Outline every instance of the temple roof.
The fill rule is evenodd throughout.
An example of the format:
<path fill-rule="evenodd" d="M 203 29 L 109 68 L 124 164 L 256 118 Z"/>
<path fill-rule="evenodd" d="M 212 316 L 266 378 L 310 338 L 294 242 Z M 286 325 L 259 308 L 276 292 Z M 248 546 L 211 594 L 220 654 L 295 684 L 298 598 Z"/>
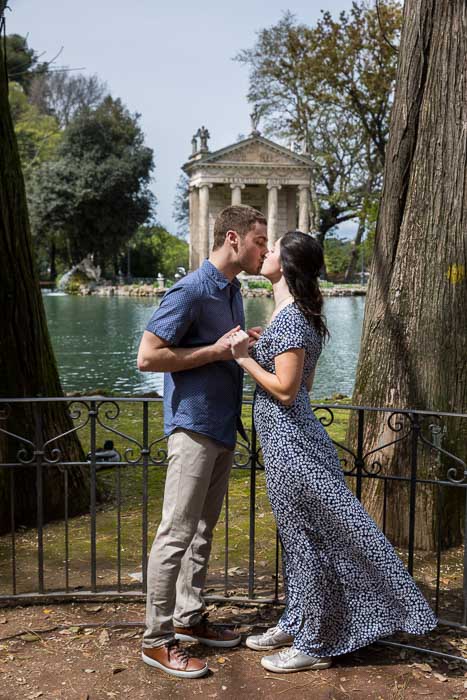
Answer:
<path fill-rule="evenodd" d="M 195 155 L 183 166 L 183 170 L 191 175 L 198 170 L 202 169 L 206 166 L 208 170 L 210 166 L 242 164 L 252 166 L 274 166 L 311 167 L 311 156 L 303 154 L 298 154 L 260 135 L 253 135 L 236 143 L 213 152 L 202 152 Z"/>

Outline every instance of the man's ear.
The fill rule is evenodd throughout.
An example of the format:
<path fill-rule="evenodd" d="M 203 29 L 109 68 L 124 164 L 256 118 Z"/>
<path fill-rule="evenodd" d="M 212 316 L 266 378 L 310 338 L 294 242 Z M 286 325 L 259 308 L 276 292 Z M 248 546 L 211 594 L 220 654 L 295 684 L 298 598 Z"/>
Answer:
<path fill-rule="evenodd" d="M 237 232 L 233 230 L 228 230 L 226 233 L 225 240 L 231 245 L 237 247 L 238 245 L 239 240 L 239 236 Z"/>

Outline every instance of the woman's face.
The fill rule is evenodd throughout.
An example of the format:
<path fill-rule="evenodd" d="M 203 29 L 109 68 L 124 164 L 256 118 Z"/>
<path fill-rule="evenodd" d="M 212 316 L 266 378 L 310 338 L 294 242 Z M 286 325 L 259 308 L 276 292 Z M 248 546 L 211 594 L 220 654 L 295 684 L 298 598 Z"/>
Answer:
<path fill-rule="evenodd" d="M 273 249 L 268 252 L 261 268 L 261 274 L 274 283 L 278 281 L 282 275 L 280 256 L 280 238 L 275 243 Z"/>

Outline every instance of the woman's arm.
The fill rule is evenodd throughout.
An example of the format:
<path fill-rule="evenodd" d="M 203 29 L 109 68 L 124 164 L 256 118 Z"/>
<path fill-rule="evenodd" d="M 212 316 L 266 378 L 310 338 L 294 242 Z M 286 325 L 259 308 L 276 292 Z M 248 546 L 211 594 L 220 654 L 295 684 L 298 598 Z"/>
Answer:
<path fill-rule="evenodd" d="M 269 372 L 261 367 L 255 360 L 248 356 L 248 337 L 243 337 L 247 334 L 235 332 L 231 338 L 233 356 L 241 367 L 245 369 L 248 373 L 261 387 L 286 406 L 292 405 L 299 391 L 303 370 L 305 350 L 301 348 L 288 350 L 275 357 L 275 375 Z"/>

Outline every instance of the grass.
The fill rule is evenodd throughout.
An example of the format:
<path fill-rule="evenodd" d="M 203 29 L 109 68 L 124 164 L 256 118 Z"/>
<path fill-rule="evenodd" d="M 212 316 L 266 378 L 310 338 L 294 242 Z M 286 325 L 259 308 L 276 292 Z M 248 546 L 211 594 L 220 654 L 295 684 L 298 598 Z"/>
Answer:
<path fill-rule="evenodd" d="M 97 585 L 104 590 L 116 589 L 118 580 L 118 555 L 121 562 L 121 588 L 140 590 L 140 582 L 130 575 L 140 575 L 143 566 L 142 555 L 144 469 L 137 463 L 143 441 L 142 430 L 143 407 L 136 402 L 121 403 L 118 412 L 110 398 L 100 405 L 96 445 L 101 446 L 109 437 L 128 465 L 98 470 L 98 480 L 105 485 L 109 493 L 109 500 L 98 510 L 96 519 L 97 541 L 96 545 Z M 246 593 L 250 548 L 250 500 L 251 470 L 239 465 L 232 471 L 226 503 L 215 531 L 208 584 L 211 590 L 222 593 L 225 568 L 228 572 L 228 589 L 238 594 Z M 264 472 L 257 470 L 256 475 L 256 496 L 254 506 L 255 541 L 254 554 L 256 592 L 270 597 L 275 590 L 276 531 L 266 492 Z M 165 476 L 166 441 L 163 435 L 161 401 L 149 404 L 149 443 L 152 457 L 161 463 L 149 465 L 147 473 L 148 552 L 160 520 Z M 68 526 L 69 588 L 90 589 L 91 521 L 89 514 L 70 519 Z M 53 522 L 44 527 L 44 557 L 45 587 L 49 590 L 65 589 L 65 522 Z M 37 530 L 24 530 L 16 533 L 15 549 L 17 589 L 20 594 L 37 591 Z M 445 596 L 447 609 L 453 604 L 451 590 L 462 588 L 462 551 L 458 548 L 443 555 L 442 575 L 446 584 Z M 0 537 L 0 594 L 10 594 L 12 583 L 11 571 L 12 553 L 11 537 Z M 346 407 L 348 400 L 342 400 L 340 409 L 333 409 L 333 422 L 326 429 L 336 442 L 344 444 L 350 412 Z M 415 555 L 417 577 L 431 586 L 436 574 L 434 554 L 421 552 Z M 85 451 L 90 448 L 90 427 L 88 423 L 79 432 Z M 243 419 L 246 427 L 251 425 L 251 404 L 243 404 Z M 247 453 L 240 448 L 235 462 L 240 465 L 247 463 Z M 325 421 L 330 418 L 329 409 L 317 409 L 317 416 Z M 228 536 L 227 561 L 224 556 L 227 532 Z M 118 522 L 122 536 L 118 541 Z"/>
<path fill-rule="evenodd" d="M 129 464 L 121 467 L 107 468 L 98 471 L 97 477 L 109 493 L 109 499 L 98 511 L 96 521 L 98 582 L 108 588 L 117 584 L 117 552 L 120 551 L 123 586 L 132 585 L 130 574 L 141 570 L 142 552 L 144 471 L 141 464 L 131 464 L 138 461 L 142 444 L 143 407 L 141 403 L 123 402 L 116 408 L 110 398 L 100 404 L 95 444 L 99 447 L 108 439 L 113 439 L 115 448 Z M 211 576 L 219 583 L 226 566 L 234 580 L 239 580 L 246 574 L 249 559 L 250 503 L 250 469 L 239 466 L 232 471 L 227 498 L 228 514 L 225 505 L 216 529 L 211 560 Z M 148 549 L 160 521 L 165 477 L 166 440 L 163 436 L 162 402 L 150 402 L 149 407 L 149 431 L 148 442 L 151 447 L 151 457 L 162 463 L 148 465 L 147 476 Z M 263 471 L 256 471 L 255 527 L 256 533 L 255 555 L 260 577 L 266 576 L 272 587 L 276 558 L 274 521 L 268 502 Z M 88 587 L 91 534 L 91 520 L 88 514 L 69 520 L 69 587 Z M 65 587 L 65 522 L 53 522 L 44 527 L 44 550 L 45 586 L 55 590 Z M 17 532 L 15 545 L 18 590 L 24 593 L 36 589 L 35 571 L 37 552 L 37 533 L 33 529 Z M 7 562 L 11 561 L 11 542 L 9 536 L 0 537 L 0 561 L 5 562 L 0 571 L 0 593 L 6 592 L 11 586 L 11 573 Z M 332 437 L 338 441 L 344 441 L 349 411 L 335 411 L 335 419 L 329 430 Z M 90 423 L 78 432 L 85 452 L 90 450 Z M 251 426 L 252 404 L 244 404 L 242 416 L 245 426 Z M 248 452 L 240 447 L 235 459 L 238 466 L 248 463 Z M 228 521 L 228 562 L 224 558 L 227 517 Z M 117 536 L 119 519 L 121 536 L 119 544 Z"/>

